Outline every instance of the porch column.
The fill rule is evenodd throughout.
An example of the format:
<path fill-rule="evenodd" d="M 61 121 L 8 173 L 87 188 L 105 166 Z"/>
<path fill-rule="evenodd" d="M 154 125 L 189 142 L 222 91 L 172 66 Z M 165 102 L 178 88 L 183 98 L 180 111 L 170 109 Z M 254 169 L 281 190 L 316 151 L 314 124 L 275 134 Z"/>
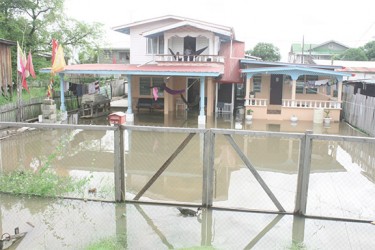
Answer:
<path fill-rule="evenodd" d="M 250 74 L 246 74 L 246 79 L 245 96 L 245 106 L 250 105 L 250 101 L 249 98 L 250 100 L 251 85 L 251 81 L 252 75 Z"/>
<path fill-rule="evenodd" d="M 130 122 L 131 123 L 135 122 L 134 121 L 134 115 L 132 109 L 132 75 L 127 75 L 128 85 L 128 108 L 126 114 L 126 123 Z"/>
<path fill-rule="evenodd" d="M 290 75 L 292 79 L 292 83 L 291 98 L 292 99 L 291 106 L 294 107 L 295 107 L 296 91 L 296 82 L 299 76 L 300 75 L 292 74 Z"/>
<path fill-rule="evenodd" d="M 60 79 L 60 98 L 61 102 L 60 107 L 60 111 L 65 112 L 66 110 L 65 102 L 64 91 L 64 73 L 59 73 Z"/>
<path fill-rule="evenodd" d="M 338 92 L 337 101 L 336 108 L 341 108 L 342 94 L 342 85 L 343 77 L 337 77 L 338 83 L 338 90 L 337 88 Z"/>
<path fill-rule="evenodd" d="M 207 104 L 206 115 L 209 116 L 213 116 L 214 110 L 215 91 L 213 80 L 212 76 L 207 79 Z"/>
<path fill-rule="evenodd" d="M 205 125 L 206 123 L 205 108 L 205 78 L 206 77 L 202 76 L 200 78 L 200 112 L 198 118 L 198 125 Z"/>

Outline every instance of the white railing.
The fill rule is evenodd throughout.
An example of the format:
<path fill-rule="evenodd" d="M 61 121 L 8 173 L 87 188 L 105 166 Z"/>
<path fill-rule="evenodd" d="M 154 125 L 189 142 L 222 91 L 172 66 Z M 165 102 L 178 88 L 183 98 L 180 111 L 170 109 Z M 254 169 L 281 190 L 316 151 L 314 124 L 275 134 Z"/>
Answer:
<path fill-rule="evenodd" d="M 267 99 L 253 98 L 246 98 L 245 101 L 245 105 L 248 106 L 267 106 Z"/>
<path fill-rule="evenodd" d="M 215 62 L 224 63 L 224 58 L 223 56 L 213 55 L 192 55 L 188 56 L 182 55 L 174 55 L 176 56 L 169 54 L 158 54 L 160 55 L 155 55 L 155 59 L 156 61 L 167 62 Z"/>
<path fill-rule="evenodd" d="M 285 107 L 289 107 L 308 108 L 328 108 L 337 109 L 341 108 L 341 102 L 337 101 L 316 100 L 297 100 L 287 99 L 283 99 L 282 102 L 282 106 Z"/>

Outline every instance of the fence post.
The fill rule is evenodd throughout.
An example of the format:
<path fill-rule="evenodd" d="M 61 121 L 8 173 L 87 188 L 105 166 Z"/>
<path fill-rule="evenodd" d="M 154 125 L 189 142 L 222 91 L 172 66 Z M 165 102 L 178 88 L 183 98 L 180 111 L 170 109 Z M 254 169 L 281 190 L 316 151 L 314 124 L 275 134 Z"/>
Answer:
<path fill-rule="evenodd" d="M 295 207 L 294 214 L 305 215 L 306 211 L 307 203 L 307 198 L 309 181 L 311 165 L 312 141 L 311 135 L 313 131 L 307 130 L 304 137 L 301 140 L 300 152 L 299 159 L 299 164 L 298 177 L 296 197 Z"/>
<path fill-rule="evenodd" d="M 207 130 L 204 134 L 204 140 L 203 163 L 203 176 L 202 199 L 202 206 L 205 207 L 211 207 L 213 203 L 213 196 L 214 174 L 214 168 L 215 136 L 212 130 Z"/>
<path fill-rule="evenodd" d="M 122 126 L 121 125 L 117 125 L 116 124 L 117 128 L 114 132 L 114 171 L 115 193 L 115 198 L 116 202 L 120 202 L 125 201 L 125 178 L 124 157 L 124 130 Z"/>

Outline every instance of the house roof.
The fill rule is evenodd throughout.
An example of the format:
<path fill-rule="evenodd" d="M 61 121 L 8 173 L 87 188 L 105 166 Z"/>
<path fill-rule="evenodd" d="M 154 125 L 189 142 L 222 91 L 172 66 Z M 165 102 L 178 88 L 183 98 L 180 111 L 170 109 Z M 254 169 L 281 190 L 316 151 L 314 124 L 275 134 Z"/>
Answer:
<path fill-rule="evenodd" d="M 0 37 L 0 44 L 10 45 L 13 46 L 17 44 L 16 42 L 4 39 L 1 39 Z"/>
<path fill-rule="evenodd" d="M 211 29 L 218 30 L 222 30 L 222 32 L 229 32 L 233 34 L 233 39 L 234 37 L 234 30 L 230 27 L 202 21 L 194 19 L 183 17 L 171 15 L 165 15 L 167 16 L 155 17 L 157 18 L 148 19 L 131 23 L 114 27 L 112 29 L 119 32 L 127 34 L 130 34 L 130 28 L 133 27 L 150 23 L 160 21 L 171 19 L 176 21 L 177 22 L 186 22 L 208 28 L 209 26 Z"/>
<path fill-rule="evenodd" d="M 326 48 L 325 46 L 330 43 L 334 43 L 344 48 L 343 49 L 342 51 L 343 51 L 350 48 L 349 47 L 333 40 L 331 40 L 320 44 L 309 44 L 305 43 L 302 50 L 302 44 L 298 43 L 296 43 L 292 44 L 291 48 L 291 52 L 296 54 L 300 54 L 303 52 L 302 51 L 307 54 L 316 55 L 328 55 L 337 54 L 337 50 L 334 50 Z"/>
<path fill-rule="evenodd" d="M 232 31 L 230 30 L 218 28 L 211 25 L 208 25 L 204 23 L 200 22 L 192 21 L 188 20 L 184 20 L 174 24 L 168 25 L 152 30 L 145 32 L 142 35 L 146 37 L 150 37 L 158 35 L 164 33 L 165 31 L 172 30 L 177 28 L 186 27 L 191 27 L 202 30 L 207 30 L 212 32 L 218 35 L 229 37 L 231 37 L 232 33 Z"/>
<path fill-rule="evenodd" d="M 332 77 L 341 78 L 345 76 L 351 76 L 351 74 L 350 73 L 340 72 L 315 68 L 303 67 L 293 66 L 289 66 L 291 67 L 273 67 L 253 68 L 243 69 L 242 68 L 241 73 L 245 73 L 249 76 L 261 74 L 282 74 L 289 75 L 293 78 L 291 79 L 296 79 L 301 75 L 315 75 L 328 76 Z"/>
<path fill-rule="evenodd" d="M 224 69 L 223 65 L 219 64 L 201 65 L 177 65 L 179 66 L 173 65 L 150 64 L 142 65 L 118 64 L 79 64 L 75 65 L 67 65 L 64 70 L 58 73 L 75 74 L 85 74 L 116 75 L 120 74 L 129 75 L 141 75 L 154 76 L 158 75 L 163 76 L 206 76 L 217 77 L 224 73 Z M 46 68 L 41 70 L 42 73 L 50 73 L 51 69 L 50 68 Z"/>

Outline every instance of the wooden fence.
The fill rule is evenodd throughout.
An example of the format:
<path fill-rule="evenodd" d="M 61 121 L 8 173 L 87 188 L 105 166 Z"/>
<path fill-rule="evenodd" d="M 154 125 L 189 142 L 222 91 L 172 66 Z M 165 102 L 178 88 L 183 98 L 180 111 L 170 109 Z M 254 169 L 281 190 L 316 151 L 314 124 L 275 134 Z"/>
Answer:
<path fill-rule="evenodd" d="M 343 109 L 342 116 L 348 123 L 357 128 L 362 130 L 372 136 L 375 136 L 375 97 L 366 96 L 358 93 L 354 95 L 354 86 L 347 85 L 344 87 L 343 104 Z"/>
<path fill-rule="evenodd" d="M 37 119 L 40 114 L 42 114 L 41 107 L 44 97 L 40 97 L 38 98 L 34 98 L 27 100 L 22 100 L 20 106 L 16 103 L 11 103 L 4 105 L 0 106 L 0 121 L 16 122 L 17 121 L 28 121 L 32 120 Z M 80 99 L 75 96 L 66 96 L 65 99 L 65 104 L 68 112 L 69 111 L 75 110 L 79 108 Z M 56 107 L 60 107 L 61 102 L 59 96 L 54 98 L 56 105 Z"/>
<path fill-rule="evenodd" d="M 0 106 L 0 121 L 14 122 L 21 121 L 28 121 L 37 119 L 40 114 L 42 114 L 41 107 L 44 97 L 34 98 L 27 100 L 22 100 L 20 108 L 17 103 L 11 103 L 4 105 Z M 76 110 L 80 108 L 81 98 L 76 96 L 70 95 L 65 94 L 65 105 L 68 112 Z M 127 92 L 126 87 L 126 81 L 115 80 L 115 81 L 111 83 L 112 87 L 112 97 L 120 96 L 124 96 Z M 61 102 L 59 92 L 56 92 L 54 98 L 57 108 L 59 109 Z"/>

